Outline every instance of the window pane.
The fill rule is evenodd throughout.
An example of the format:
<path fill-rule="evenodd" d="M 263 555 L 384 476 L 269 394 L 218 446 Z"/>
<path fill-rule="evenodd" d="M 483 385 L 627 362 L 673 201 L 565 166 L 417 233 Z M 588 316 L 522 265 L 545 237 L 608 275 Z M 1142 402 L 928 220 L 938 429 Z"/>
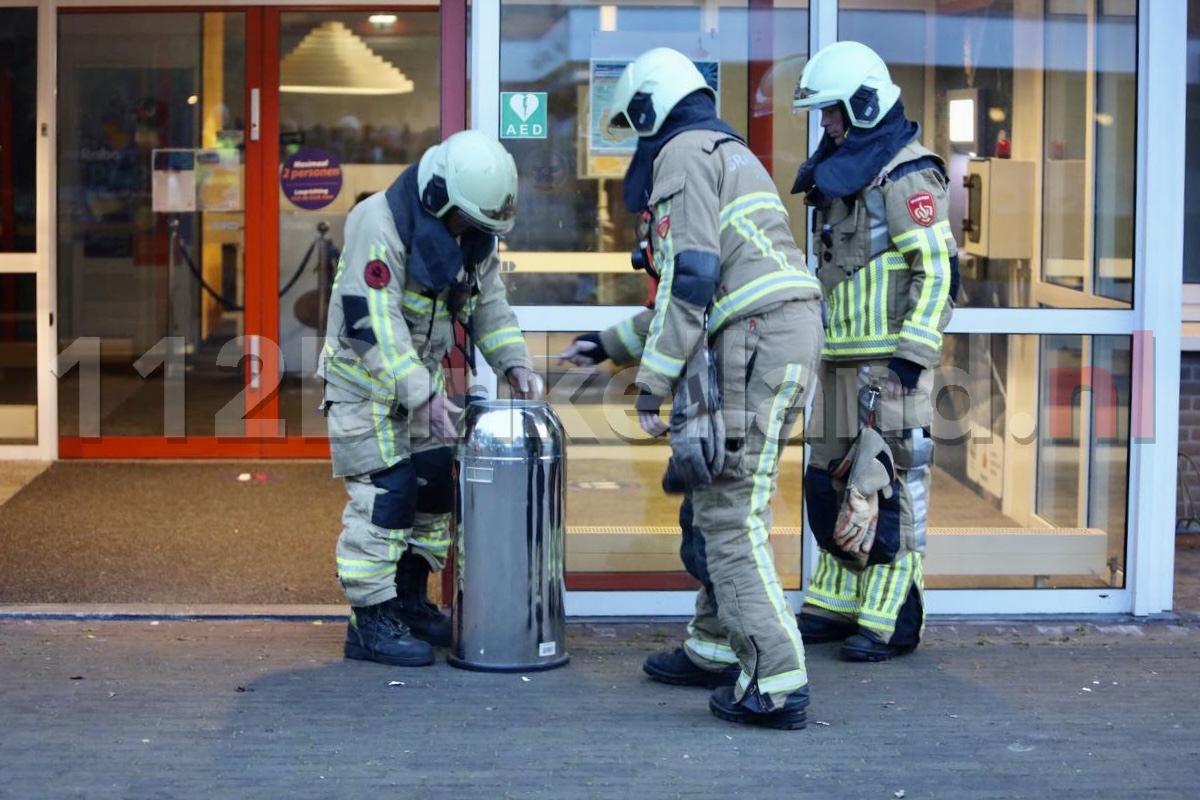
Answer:
<path fill-rule="evenodd" d="M 36 209 L 37 63 L 37 8 L 0 8 L 0 253 L 13 252 L 31 253 L 35 251 Z"/>
<path fill-rule="evenodd" d="M 36 313 L 36 276 L 31 274 L 0 274 L 0 444 L 28 444 L 37 442 Z"/>
<path fill-rule="evenodd" d="M 1040 3 L 944 3 L 928 0 L 914 3 L 857 3 L 840 11 L 838 39 L 863 41 L 881 54 L 900 89 L 906 115 L 922 125 L 924 144 L 948 160 L 950 221 L 959 245 L 963 281 L 959 307 L 1040 308 L 1089 308 L 1131 303 L 1136 111 L 1136 2 L 1129 0 L 1046 0 Z M 949 138 L 949 101 L 968 101 L 969 134 Z"/>
<path fill-rule="evenodd" d="M 64 436 L 236 436 L 244 433 L 243 368 L 237 365 L 244 350 L 244 218 L 245 16 L 240 13 L 61 13 L 58 59 L 58 350 L 70 350 L 85 368 L 72 368 L 59 383 L 59 431 Z"/>
<path fill-rule="evenodd" d="M 801 200 L 787 193 L 807 150 L 804 119 L 794 119 L 789 111 L 795 83 L 804 62 L 808 36 L 806 4 L 751 15 L 744 2 L 721 3 L 715 10 L 701 4 L 651 6 L 502 2 L 501 89 L 506 92 L 546 92 L 547 117 L 545 138 L 516 138 L 502 127 L 501 134 L 516 160 L 521 179 L 516 226 L 503 245 L 507 249 L 509 301 L 517 305 L 640 305 L 646 298 L 646 278 L 631 267 L 630 254 L 637 244 L 636 218 L 622 201 L 623 176 L 633 148 L 630 141 L 610 141 L 599 124 L 607 89 L 625 63 L 653 46 L 672 46 L 692 56 L 717 86 L 720 115 L 744 136 L 771 171 L 792 216 L 794 235 L 804 243 L 806 215 Z M 750 61 L 750 41 L 755 42 L 754 61 Z"/>
<path fill-rule="evenodd" d="M 935 458 L 925 570 L 929 588 L 1069 588 L 1123 585 L 1124 574 L 1130 429 L 1131 343 L 1127 336 L 1050 336 L 973 334 L 948 336 L 935 392 Z"/>

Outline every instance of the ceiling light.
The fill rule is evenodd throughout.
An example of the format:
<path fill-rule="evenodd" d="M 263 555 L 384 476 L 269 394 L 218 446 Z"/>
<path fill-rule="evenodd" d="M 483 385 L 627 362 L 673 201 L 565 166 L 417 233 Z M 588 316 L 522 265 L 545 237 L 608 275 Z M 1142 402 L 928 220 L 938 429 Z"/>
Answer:
<path fill-rule="evenodd" d="M 281 92 L 320 94 L 344 94 L 379 95 L 408 93 L 414 91 L 414 84 L 402 71 L 372 51 L 368 45 L 340 22 L 328 21 L 313 29 L 281 62 Z"/>

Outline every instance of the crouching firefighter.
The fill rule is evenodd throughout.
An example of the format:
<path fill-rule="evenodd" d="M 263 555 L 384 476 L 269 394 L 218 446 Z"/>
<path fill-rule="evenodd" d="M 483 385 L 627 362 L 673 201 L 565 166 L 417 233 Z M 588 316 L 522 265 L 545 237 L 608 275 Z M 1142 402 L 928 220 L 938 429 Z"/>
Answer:
<path fill-rule="evenodd" d="M 808 430 L 811 453 L 804 480 L 807 516 L 822 549 L 798 621 L 805 642 L 842 641 L 841 656 L 852 661 L 882 661 L 911 651 L 918 645 L 924 622 L 922 569 L 933 452 L 931 388 L 958 284 L 956 248 L 947 218 L 947 176 L 943 160 L 920 144 L 920 127 L 905 117 L 898 87 L 892 82 L 886 64 L 870 48 L 855 42 L 840 42 L 822 49 L 808 62 L 800 78 L 793 105 L 796 112 L 819 108 L 824 134 L 814 155 L 801 166 L 794 188 L 814 209 L 813 242 L 828 312 L 819 397 Z M 874 503 L 879 503 L 875 541 L 864 551 L 855 531 L 869 532 Z M 872 402 L 872 425 L 859 425 L 859 396 L 864 389 Z"/>
<path fill-rule="evenodd" d="M 524 338 L 507 303 L 496 256 L 497 236 L 511 230 L 515 215 L 518 178 L 513 157 L 495 140 L 477 131 L 464 131 L 429 149 L 388 188 L 361 201 L 347 216 L 344 247 L 333 284 L 326 337 L 320 365 L 334 477 L 343 477 L 348 496 L 336 549 L 337 577 L 352 608 L 344 646 L 344 657 L 401 666 L 433 664 L 433 647 L 451 644 L 450 618 L 428 599 L 426 588 L 430 572 L 443 569 L 448 551 L 454 498 L 454 415 L 461 410 L 447 396 L 442 361 L 455 343 L 453 324 L 460 321 L 492 367 L 506 376 L 516 396 L 533 399 L 538 392 Z"/>

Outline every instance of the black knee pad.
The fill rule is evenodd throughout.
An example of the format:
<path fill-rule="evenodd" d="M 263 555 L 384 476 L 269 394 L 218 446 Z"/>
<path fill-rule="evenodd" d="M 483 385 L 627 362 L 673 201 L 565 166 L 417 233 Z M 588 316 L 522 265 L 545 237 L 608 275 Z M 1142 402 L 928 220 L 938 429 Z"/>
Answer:
<path fill-rule="evenodd" d="M 453 449 L 446 447 L 412 454 L 412 460 L 414 465 L 417 483 L 416 504 L 416 511 L 423 513 L 438 514 L 450 513 L 454 510 Z"/>
<path fill-rule="evenodd" d="M 412 462 L 405 460 L 371 475 L 372 484 L 383 491 L 374 500 L 371 518 L 372 524 L 378 527 L 391 530 L 412 528 L 415 513 L 418 487 L 416 474 Z"/>

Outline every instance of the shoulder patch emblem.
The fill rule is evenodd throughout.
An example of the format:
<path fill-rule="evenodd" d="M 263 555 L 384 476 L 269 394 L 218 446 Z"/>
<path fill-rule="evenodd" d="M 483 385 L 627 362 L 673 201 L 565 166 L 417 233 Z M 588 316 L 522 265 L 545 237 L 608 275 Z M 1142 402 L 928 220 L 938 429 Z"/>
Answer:
<path fill-rule="evenodd" d="M 907 206 L 913 220 L 924 227 L 929 227 L 934 222 L 936 215 L 936 204 L 930 192 L 920 192 L 907 197 Z"/>
<path fill-rule="evenodd" d="M 664 239 L 668 235 L 670 228 L 670 216 L 666 215 L 659 219 L 656 224 L 656 229 L 660 239 Z"/>
<path fill-rule="evenodd" d="M 367 286 L 373 289 L 383 289 L 390 281 L 390 270 L 384 261 L 376 259 L 369 262 L 366 266 L 364 272 L 364 278 Z"/>

